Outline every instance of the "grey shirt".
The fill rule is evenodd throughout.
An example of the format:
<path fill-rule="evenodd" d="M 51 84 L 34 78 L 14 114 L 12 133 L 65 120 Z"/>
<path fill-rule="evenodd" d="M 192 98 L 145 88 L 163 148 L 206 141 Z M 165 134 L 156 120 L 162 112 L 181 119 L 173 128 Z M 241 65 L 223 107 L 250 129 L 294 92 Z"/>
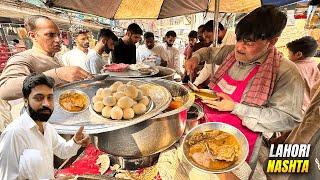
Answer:
<path fill-rule="evenodd" d="M 96 51 L 93 51 L 89 52 L 87 56 L 87 60 L 85 64 L 86 68 L 86 70 L 92 74 L 100 74 L 100 72 L 103 67 L 106 63 L 102 58 L 101 55 L 99 55 Z"/>
<path fill-rule="evenodd" d="M 301 77 L 297 68 L 294 63 L 284 58 L 280 59 L 280 65 L 272 95 L 263 106 L 259 107 L 250 106 L 243 103 L 237 103 L 234 109 L 231 113 L 237 115 L 242 120 L 242 124 L 253 131 L 260 132 L 266 132 L 264 133 L 283 131 L 292 129 L 302 120 L 302 110 L 304 87 L 304 83 L 302 77 Z M 211 47 L 203 48 L 193 53 L 193 57 L 196 57 L 198 60 L 220 65 L 229 53 L 234 50 L 234 46 L 226 46 L 222 49 Z M 267 55 L 266 53 L 264 56 L 250 63 L 242 63 L 237 61 L 229 70 L 228 73 L 234 80 L 243 80 L 257 64 L 263 63 Z M 252 84 L 253 77 L 246 88 L 242 97 L 242 102 Z M 220 53 L 217 55 L 217 50 Z"/>

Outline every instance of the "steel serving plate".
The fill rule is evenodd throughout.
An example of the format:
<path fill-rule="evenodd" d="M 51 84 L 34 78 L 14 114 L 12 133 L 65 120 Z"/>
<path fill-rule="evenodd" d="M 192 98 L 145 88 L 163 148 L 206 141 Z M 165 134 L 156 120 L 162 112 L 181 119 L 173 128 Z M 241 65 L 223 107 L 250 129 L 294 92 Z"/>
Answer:
<path fill-rule="evenodd" d="M 174 69 L 166 67 L 160 66 L 156 66 L 157 69 L 159 69 L 159 73 L 155 74 L 154 76 L 148 77 L 146 78 L 151 79 L 157 79 L 155 80 L 161 79 L 174 80 L 174 76 L 176 73 L 176 71 Z"/>
<path fill-rule="evenodd" d="M 128 69 L 128 70 L 121 72 L 111 72 L 107 70 L 101 70 L 103 74 L 107 74 L 112 77 L 130 78 L 139 78 L 150 77 L 155 75 L 159 73 L 159 69 L 155 67 L 150 67 L 150 71 L 152 71 L 148 74 L 141 73 L 137 70 L 138 71 Z"/>
<path fill-rule="evenodd" d="M 90 99 L 87 94 L 79 90 L 75 89 L 68 89 L 70 90 L 66 90 L 60 93 L 59 97 L 59 101 L 58 102 L 61 108 L 67 112 L 68 113 L 80 113 L 84 111 L 88 108 L 90 103 Z M 80 111 L 70 111 L 62 107 L 62 105 L 60 103 L 60 97 L 65 94 L 67 94 L 68 93 L 76 93 L 81 95 L 85 97 L 86 101 L 86 104 L 84 108 Z"/>
<path fill-rule="evenodd" d="M 225 123 L 217 122 L 210 122 L 208 123 L 204 123 L 197 126 L 190 130 L 186 135 L 183 140 L 182 147 L 183 145 L 183 153 L 184 157 L 187 161 L 190 164 L 194 167 L 204 172 L 209 173 L 223 173 L 231 171 L 235 169 L 243 163 L 244 163 L 248 155 L 249 151 L 249 145 L 247 140 L 243 133 L 241 131 L 234 127 Z M 207 131 L 209 130 L 220 130 L 231 134 L 235 136 L 237 139 L 240 145 L 240 155 L 238 159 L 233 165 L 228 167 L 224 169 L 217 170 L 213 170 L 208 168 L 203 167 L 199 165 L 190 158 L 189 153 L 189 145 L 187 144 L 187 140 L 189 140 L 195 133 Z"/>
<path fill-rule="evenodd" d="M 63 134 L 74 134 L 78 129 L 82 125 L 86 127 L 84 129 L 87 134 L 95 134 L 114 130 L 119 129 L 133 125 L 144 121 L 153 117 L 157 115 L 168 107 L 171 101 L 172 97 L 169 91 L 164 87 L 158 85 L 154 83 L 140 80 L 132 79 L 120 78 L 108 77 L 104 75 L 100 75 L 93 79 L 89 80 L 85 80 L 68 84 L 55 88 L 54 93 L 55 109 L 49 121 L 56 129 L 58 133 Z M 92 98 L 98 89 L 111 86 L 115 81 L 120 81 L 126 83 L 132 81 L 138 85 L 146 84 L 150 85 L 150 93 L 149 95 L 153 103 L 152 109 L 147 113 L 131 120 L 117 121 L 98 118 L 96 114 L 92 113 L 88 108 L 82 112 L 77 113 L 73 113 L 67 112 L 59 105 L 59 94 L 67 90 L 76 89 L 85 93 L 86 93 L 90 100 Z"/>

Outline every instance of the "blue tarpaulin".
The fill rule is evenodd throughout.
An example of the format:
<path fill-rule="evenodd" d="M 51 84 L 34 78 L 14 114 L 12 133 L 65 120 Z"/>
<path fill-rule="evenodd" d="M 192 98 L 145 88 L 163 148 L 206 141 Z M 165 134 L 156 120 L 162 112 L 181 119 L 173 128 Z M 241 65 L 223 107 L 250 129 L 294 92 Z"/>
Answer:
<path fill-rule="evenodd" d="M 270 4 L 277 6 L 282 6 L 292 4 L 300 1 L 302 0 L 262 0 L 262 3 L 263 5 Z"/>

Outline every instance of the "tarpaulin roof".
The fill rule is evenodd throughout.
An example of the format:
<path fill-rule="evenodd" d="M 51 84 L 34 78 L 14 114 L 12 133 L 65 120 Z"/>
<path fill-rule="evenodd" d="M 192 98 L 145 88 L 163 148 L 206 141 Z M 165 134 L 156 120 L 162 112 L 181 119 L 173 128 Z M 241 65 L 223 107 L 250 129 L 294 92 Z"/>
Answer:
<path fill-rule="evenodd" d="M 45 3 L 50 6 L 69 9 L 86 13 L 88 13 L 104 17 L 110 19 L 159 19 L 189 14 L 198 13 L 196 12 L 214 11 L 215 0 L 49 0 Z M 273 4 L 280 6 L 293 3 L 299 1 L 299 0 L 227 0 L 220 0 L 220 12 L 249 12 L 254 9 L 258 7 L 262 4 Z"/>

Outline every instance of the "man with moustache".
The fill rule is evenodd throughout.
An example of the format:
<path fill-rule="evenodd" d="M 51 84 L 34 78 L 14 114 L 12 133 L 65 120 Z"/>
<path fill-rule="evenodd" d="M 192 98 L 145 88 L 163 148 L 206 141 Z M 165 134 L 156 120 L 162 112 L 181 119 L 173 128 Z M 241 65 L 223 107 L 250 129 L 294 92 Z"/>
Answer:
<path fill-rule="evenodd" d="M 90 138 L 82 133 L 83 129 L 82 125 L 72 139 L 67 142 L 59 135 L 51 124 L 47 122 L 51 115 L 54 109 L 54 100 L 53 95 L 54 79 L 41 74 L 33 75 L 26 77 L 24 81 L 22 90 L 25 103 L 25 111 L 19 118 L 11 123 L 0 136 L 0 179 L 54 179 L 53 154 L 63 159 L 69 158 L 75 155 L 81 146 L 87 146 L 90 142 Z"/>
<path fill-rule="evenodd" d="M 198 38 L 197 32 L 193 30 L 188 34 L 188 39 L 189 43 L 185 49 L 183 54 L 185 55 L 185 60 L 189 59 L 190 57 L 191 59 L 192 51 L 194 46 L 198 40 L 197 38 Z"/>
<path fill-rule="evenodd" d="M 197 34 L 198 32 L 198 38 L 199 42 L 195 44 L 192 50 L 194 52 L 204 47 L 208 47 L 212 44 L 207 42 L 206 41 L 204 35 L 204 29 L 205 25 L 203 24 L 199 26 L 198 29 Z"/>
<path fill-rule="evenodd" d="M 193 53 L 200 49 L 204 47 L 208 47 L 213 43 L 211 42 L 206 42 L 206 40 L 204 36 L 204 31 L 205 25 L 203 24 L 198 27 L 198 31 L 197 34 L 199 42 L 196 43 L 192 48 L 192 53 Z M 190 79 L 191 82 L 193 82 L 198 75 L 200 71 L 204 68 L 205 64 L 205 62 L 203 61 L 198 64 L 196 69 L 192 75 L 191 76 L 186 75 L 186 71 L 184 75 L 183 83 L 187 83 Z M 198 81 L 195 81 L 194 84 L 197 82 L 198 84 L 196 86 L 200 85 L 205 80 L 201 81 L 199 79 L 199 83 Z M 193 78 L 191 81 L 190 78 L 190 77 L 194 77 Z M 211 72 L 212 67 L 209 69 Z M 186 60 L 190 58 L 189 56 Z"/>
<path fill-rule="evenodd" d="M 174 69 L 178 74 L 182 76 L 183 75 L 180 68 L 180 57 L 179 50 L 175 47 L 173 47 L 173 45 L 175 41 L 177 36 L 175 32 L 173 31 L 168 31 L 165 36 L 165 44 L 163 45 L 165 50 L 167 54 L 167 67 Z"/>
<path fill-rule="evenodd" d="M 136 55 L 137 63 L 140 63 L 147 62 L 148 58 L 152 58 L 156 57 L 160 59 L 160 61 L 155 63 L 157 64 L 155 65 L 166 66 L 167 60 L 167 55 L 165 49 L 160 45 L 156 45 L 155 43 L 154 34 L 151 32 L 146 32 L 144 35 L 144 40 L 145 44 L 141 45 L 137 48 Z"/>
<path fill-rule="evenodd" d="M 205 63 L 203 67 L 199 73 L 198 74 L 199 69 L 199 65 L 196 71 L 194 72 L 196 73 L 191 76 L 196 76 L 198 77 L 194 80 L 194 84 L 197 86 L 201 84 L 206 85 L 208 80 L 209 80 L 211 74 L 215 72 L 216 69 L 217 71 L 218 66 L 213 64 L 207 63 Z M 227 45 L 233 45 L 236 43 L 236 39 L 234 31 L 228 30 L 220 23 L 219 22 L 218 29 L 218 46 L 216 47 L 222 47 L 221 49 L 225 48 L 222 46 Z M 214 38 L 213 26 L 214 24 L 213 20 L 209 20 L 204 26 L 204 33 L 203 33 L 206 40 L 211 43 L 213 42 Z M 221 54 L 221 52 L 222 52 L 226 52 L 223 50 L 220 52 L 216 50 L 216 54 Z M 198 76 L 196 75 L 199 74 Z"/>
<path fill-rule="evenodd" d="M 86 70 L 92 74 L 100 74 L 100 72 L 103 68 L 103 66 L 108 62 L 106 62 L 102 59 L 102 55 L 104 51 L 105 52 L 108 54 L 112 51 L 114 50 L 114 45 L 118 40 L 117 36 L 110 30 L 104 28 L 100 30 L 98 37 L 98 41 L 96 45 L 92 51 L 88 53 L 87 58 L 88 59 L 85 64 L 86 64 Z"/>
<path fill-rule="evenodd" d="M 229 30 L 222 25 L 223 24 L 219 22 L 218 29 L 218 40 L 217 42 L 220 47 L 224 45 L 234 45 L 236 42 L 235 32 L 230 30 Z M 214 38 L 214 30 L 213 28 L 214 22 L 213 20 L 209 20 L 204 26 L 204 36 L 207 41 L 211 43 L 210 44 L 213 42 Z"/>
<path fill-rule="evenodd" d="M 224 46 L 223 49 L 210 47 L 201 49 L 193 54 L 192 58 L 186 61 L 185 67 L 188 73 L 192 73 L 199 61 L 210 59 L 211 63 L 220 65 L 219 69 L 212 76 L 209 86 L 212 90 L 216 92 L 219 99 L 202 101 L 207 105 L 204 109 L 206 113 L 207 121 L 223 122 L 234 126 L 241 130 L 248 140 L 249 144 L 249 154 L 246 161 L 252 164 L 256 161 L 260 140 L 260 133 L 271 133 L 293 129 L 301 121 L 302 115 L 302 107 L 304 87 L 304 83 L 295 64 L 285 59 L 282 54 L 274 47 L 282 31 L 286 25 L 287 18 L 285 14 L 275 7 L 270 5 L 265 5 L 256 9 L 240 20 L 236 27 L 236 35 L 237 41 L 235 46 Z M 222 53 L 217 55 L 217 51 Z M 226 52 L 229 56 L 225 56 Z"/>
<path fill-rule="evenodd" d="M 76 42 L 76 47 L 72 49 L 72 50 L 65 53 L 62 57 L 62 61 L 65 66 L 77 66 L 83 68 L 81 69 L 86 69 L 87 56 L 87 55 L 93 51 L 94 50 L 89 49 L 89 46 L 90 32 L 82 26 L 78 25 L 73 25 L 70 29 L 71 32 L 75 42 Z"/>
<path fill-rule="evenodd" d="M 128 26 L 127 31 L 124 37 L 119 39 L 119 40 L 115 45 L 114 51 L 112 53 L 111 62 L 114 63 L 134 64 L 136 64 L 136 46 L 135 44 L 141 40 L 141 35 L 142 37 L 143 32 L 139 25 L 135 23 L 133 23 Z"/>
<path fill-rule="evenodd" d="M 11 107 L 8 101 L 11 100 L 16 100 L 23 97 L 21 92 L 23 80 L 29 75 L 33 73 L 43 73 L 47 76 L 52 77 L 55 81 L 55 85 L 62 84 L 62 83 L 71 82 L 91 77 L 91 75 L 79 67 L 72 66 L 68 67 L 62 67 L 63 65 L 59 59 L 54 55 L 60 51 L 61 43 L 60 31 L 57 25 L 48 17 L 40 15 L 33 15 L 25 18 L 25 27 L 29 36 L 33 42 L 33 48 L 16 54 L 9 59 L 0 77 L 0 123 L 3 128 L 12 121 L 11 112 L 10 114 Z"/>

